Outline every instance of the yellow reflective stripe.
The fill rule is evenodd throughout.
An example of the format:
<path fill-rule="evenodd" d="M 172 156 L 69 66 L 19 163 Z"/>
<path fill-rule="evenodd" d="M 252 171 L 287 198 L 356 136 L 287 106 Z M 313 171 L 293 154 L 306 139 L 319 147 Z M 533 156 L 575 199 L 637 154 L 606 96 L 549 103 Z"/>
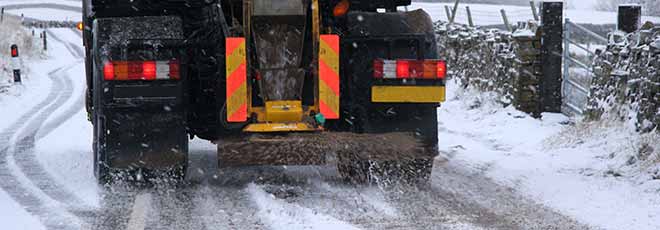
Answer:
<path fill-rule="evenodd" d="M 445 86 L 372 86 L 372 102 L 385 103 L 439 103 L 445 101 Z"/>
<path fill-rule="evenodd" d="M 319 54 L 320 60 L 324 62 L 331 69 L 337 74 L 339 74 L 339 56 L 322 38 L 320 41 L 320 49 Z"/>
<path fill-rule="evenodd" d="M 226 58 L 226 71 L 227 77 L 228 77 L 237 70 L 240 66 L 242 64 L 246 62 L 246 50 L 245 42 L 243 39 L 243 41 L 237 48 L 232 51 L 228 52 L 229 54 Z"/>
<path fill-rule="evenodd" d="M 247 103 L 247 89 L 246 84 L 248 83 L 243 83 L 243 85 L 236 90 L 228 99 L 227 97 L 227 114 L 228 118 L 238 112 L 242 112 L 243 111 L 239 111 L 243 105 Z"/>
<path fill-rule="evenodd" d="M 335 95 L 333 91 L 328 86 L 325 82 L 321 81 L 320 84 L 320 90 L 319 92 L 321 100 L 335 115 L 339 115 L 339 109 L 340 103 L 339 96 Z M 338 117 L 328 116 L 328 114 L 324 114 L 325 117 L 329 119 L 338 119 Z"/>

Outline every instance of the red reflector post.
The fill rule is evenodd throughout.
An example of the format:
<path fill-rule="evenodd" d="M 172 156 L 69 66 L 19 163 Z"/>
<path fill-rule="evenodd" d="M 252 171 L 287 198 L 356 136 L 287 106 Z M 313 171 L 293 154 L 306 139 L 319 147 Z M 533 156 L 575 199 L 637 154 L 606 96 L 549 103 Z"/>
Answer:
<path fill-rule="evenodd" d="M 396 72 L 397 78 L 409 78 L 410 76 L 410 68 L 409 61 L 405 60 L 397 60 L 396 63 Z"/>
<path fill-rule="evenodd" d="M 18 57 L 19 53 L 18 52 L 18 46 L 16 45 L 12 45 L 11 48 L 11 57 Z"/>
<path fill-rule="evenodd" d="M 446 63 L 445 61 L 438 61 L 437 64 L 437 78 L 441 79 L 445 79 L 447 70 Z"/>
<path fill-rule="evenodd" d="M 104 65 L 103 70 L 104 76 L 104 80 L 114 80 L 115 76 L 114 64 L 111 62 L 106 62 Z"/>
<path fill-rule="evenodd" d="M 383 78 L 384 76 L 384 61 L 381 59 L 378 59 L 374 60 L 373 68 L 374 70 L 373 77 L 376 78 Z"/>

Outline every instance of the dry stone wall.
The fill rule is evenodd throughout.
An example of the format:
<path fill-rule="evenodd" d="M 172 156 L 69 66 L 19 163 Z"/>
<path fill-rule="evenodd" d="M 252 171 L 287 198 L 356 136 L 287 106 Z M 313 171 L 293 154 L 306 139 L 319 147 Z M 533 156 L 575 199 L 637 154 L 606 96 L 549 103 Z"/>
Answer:
<path fill-rule="evenodd" d="M 595 120 L 610 117 L 627 121 L 632 121 L 640 132 L 649 132 L 653 130 L 659 131 L 660 123 L 660 70 L 660 32 L 660 27 L 647 23 L 639 31 L 628 34 L 617 32 L 609 34 L 609 43 L 606 50 L 600 51 L 594 61 L 594 69 L 595 77 L 592 82 L 591 93 L 586 114 L 588 119 Z"/>
<path fill-rule="evenodd" d="M 474 87 L 480 90 L 498 93 L 498 101 L 504 106 L 513 105 L 518 109 L 540 118 L 540 96 L 538 90 L 540 75 L 540 36 L 537 25 L 533 22 L 525 23 L 519 23 L 513 33 L 496 29 L 484 29 L 454 24 L 448 24 L 438 21 L 435 25 L 440 53 L 441 57 L 446 58 L 451 75 L 463 87 Z"/>

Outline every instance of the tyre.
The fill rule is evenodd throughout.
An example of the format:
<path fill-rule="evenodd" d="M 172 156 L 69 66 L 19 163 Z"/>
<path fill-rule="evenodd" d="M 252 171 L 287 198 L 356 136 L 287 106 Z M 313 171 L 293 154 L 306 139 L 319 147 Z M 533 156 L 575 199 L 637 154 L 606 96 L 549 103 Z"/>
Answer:
<path fill-rule="evenodd" d="M 107 184 L 111 182 L 111 177 L 109 168 L 107 164 L 107 160 L 105 152 L 105 134 L 102 122 L 100 119 L 96 118 L 93 124 L 93 165 L 94 175 L 96 179 L 99 184 L 103 185 Z"/>

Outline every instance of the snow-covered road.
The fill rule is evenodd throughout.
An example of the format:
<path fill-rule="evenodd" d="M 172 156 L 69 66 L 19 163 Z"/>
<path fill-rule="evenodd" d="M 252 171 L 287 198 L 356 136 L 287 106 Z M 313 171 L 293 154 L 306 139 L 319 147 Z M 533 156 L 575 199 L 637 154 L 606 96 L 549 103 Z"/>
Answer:
<path fill-rule="evenodd" d="M 575 148 L 545 149 L 545 141 L 571 127 L 562 115 L 546 114 L 545 120 L 536 120 L 510 108 L 498 108 L 484 104 L 475 107 L 475 94 L 467 95 L 450 85 L 449 100 L 438 112 L 441 156 L 436 159 L 430 188 L 420 190 L 399 187 L 355 186 L 343 183 L 333 166 L 307 167 L 251 167 L 219 170 L 213 163 L 216 147 L 211 143 L 194 139 L 190 143 L 191 166 L 188 172 L 195 182 L 174 185 L 167 183 L 151 185 L 117 184 L 103 188 L 96 184 L 92 171 L 92 129 L 84 109 L 84 79 L 83 50 L 79 32 L 71 29 L 50 29 L 49 34 L 49 59 L 30 63 L 33 74 L 26 81 L 21 95 L 0 95 L 0 120 L 0 229 L 283 229 L 562 229 L 660 229 L 660 199 L 651 194 L 640 191 L 625 181 L 615 181 L 611 178 L 590 178 L 574 172 L 591 164 L 598 155 L 582 154 L 594 150 L 589 148 Z"/>

